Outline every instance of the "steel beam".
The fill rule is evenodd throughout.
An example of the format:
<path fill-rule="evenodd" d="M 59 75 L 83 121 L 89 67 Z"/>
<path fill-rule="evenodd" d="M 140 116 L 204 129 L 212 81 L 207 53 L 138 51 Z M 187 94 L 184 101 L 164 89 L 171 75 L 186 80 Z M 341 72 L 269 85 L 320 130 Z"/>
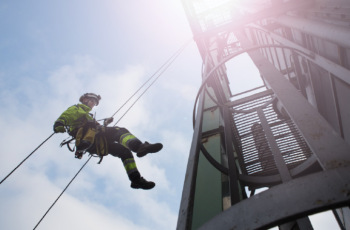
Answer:
<path fill-rule="evenodd" d="M 308 19 L 301 17 L 297 17 L 286 15 L 281 15 L 273 19 L 276 23 L 288 27 L 296 29 L 310 35 L 315 36 L 330 42 L 341 46 L 345 48 L 350 48 L 350 31 L 348 27 L 322 22 L 315 20 Z"/>
<path fill-rule="evenodd" d="M 290 170 L 290 172 L 293 177 L 298 175 L 299 174 L 303 172 L 313 165 L 314 164 L 315 164 L 317 160 L 315 156 L 316 155 L 311 155 L 308 159 L 301 164 L 294 168 Z"/>
<path fill-rule="evenodd" d="M 254 90 L 260 89 L 265 87 L 267 86 L 264 85 L 257 87 L 243 92 L 235 94 L 230 97 L 231 98 L 244 94 L 245 94 L 249 92 L 256 91 Z"/>
<path fill-rule="evenodd" d="M 344 225 L 345 223 L 343 224 L 342 220 L 339 216 L 338 211 L 336 210 L 332 210 L 335 217 L 341 230 L 347 230 Z M 340 209 L 339 209 L 338 210 L 342 210 Z"/>
<path fill-rule="evenodd" d="M 223 115 L 225 126 L 224 125 L 225 134 L 226 154 L 228 161 L 228 169 L 229 169 L 228 173 L 230 190 L 231 204 L 232 205 L 236 204 L 236 203 L 240 202 L 239 190 L 238 181 L 237 170 L 236 163 L 234 157 L 234 151 L 232 141 L 232 133 L 229 116 L 231 114 L 228 108 L 224 107 L 223 110 Z"/>
<path fill-rule="evenodd" d="M 242 174 L 239 174 L 239 179 L 243 184 L 248 186 L 253 185 L 259 186 L 262 187 L 270 186 L 272 184 L 279 184 L 282 182 L 279 174 L 267 176 L 250 176 Z"/>
<path fill-rule="evenodd" d="M 297 80 L 299 87 L 299 89 L 302 95 L 306 98 L 307 98 L 305 86 L 305 81 L 302 73 L 300 64 L 299 60 L 298 55 L 295 51 L 292 51 L 292 55 L 294 63 L 295 72 L 296 74 Z"/>
<path fill-rule="evenodd" d="M 261 74 L 284 106 L 288 114 L 292 119 L 318 160 L 321 166 L 325 170 L 350 166 L 350 147 L 322 116 L 288 81 L 260 52 L 256 50 L 257 51 L 249 51 L 248 54 L 259 70 Z M 239 31 L 234 33 L 245 49 L 255 46 Z"/>
<path fill-rule="evenodd" d="M 193 6 L 190 1 L 186 0 L 181 0 L 182 4 L 186 14 L 186 16 L 190 25 L 193 35 L 195 35 L 195 31 L 198 31 L 200 28 L 199 24 L 198 26 L 198 21 L 195 21 L 192 12 L 194 11 Z M 203 62 L 205 59 L 206 54 L 205 51 L 205 45 L 203 41 L 196 41 L 196 44 L 198 48 L 201 55 Z"/>
<path fill-rule="evenodd" d="M 282 223 L 308 215 L 338 207 L 344 206 L 350 202 L 350 167 L 345 167 L 316 173 L 292 180 L 288 182 L 273 187 L 268 190 L 253 196 L 248 199 L 242 201 L 223 212 L 201 226 L 198 230 L 207 230 L 218 229 L 222 230 L 243 229 L 247 230 L 266 229 Z M 277 206 L 279 211 L 275 210 Z"/>
<path fill-rule="evenodd" d="M 270 89 L 263 91 L 246 97 L 233 101 L 225 103 L 226 106 L 229 107 L 233 107 L 250 101 L 253 100 L 263 97 L 268 96 L 274 94 L 272 90 Z"/>
<path fill-rule="evenodd" d="M 186 226 L 190 226 L 191 223 L 189 223 L 191 219 L 190 217 L 192 214 L 193 199 L 196 181 L 196 177 L 198 162 L 199 153 L 198 144 L 201 140 L 202 128 L 203 108 L 204 104 L 204 90 L 202 90 L 198 105 L 197 114 L 194 130 L 190 152 L 187 166 L 185 178 L 182 195 L 177 225 L 177 230 L 181 230 L 190 229 Z"/>
<path fill-rule="evenodd" d="M 314 54 L 314 59 L 309 56 L 305 55 L 301 53 L 297 53 L 300 55 L 306 58 L 310 61 L 320 66 L 348 84 L 350 84 L 350 70 L 347 69 L 317 54 Z M 274 39 L 278 42 L 282 44 L 305 52 L 311 54 L 312 52 L 304 47 L 300 46 L 293 42 L 279 35 L 269 31 L 264 30 L 265 29 L 261 27 L 256 25 L 250 25 L 250 26 L 258 29 L 263 30 L 271 36 Z"/>
<path fill-rule="evenodd" d="M 299 219 L 296 221 L 298 225 L 299 229 L 304 230 L 314 230 L 314 229 L 308 217 L 304 217 L 304 218 Z"/>
<path fill-rule="evenodd" d="M 280 150 L 273 134 L 266 118 L 261 108 L 258 108 L 257 111 L 259 118 L 268 142 L 276 164 L 276 166 L 283 182 L 286 182 L 292 180 L 292 178 L 286 165 L 283 158 Z"/>

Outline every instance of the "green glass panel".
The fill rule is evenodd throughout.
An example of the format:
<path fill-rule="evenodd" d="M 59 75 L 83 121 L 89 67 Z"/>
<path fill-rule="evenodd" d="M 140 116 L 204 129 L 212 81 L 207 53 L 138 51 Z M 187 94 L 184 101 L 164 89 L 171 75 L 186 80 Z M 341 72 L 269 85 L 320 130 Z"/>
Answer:
<path fill-rule="evenodd" d="M 200 153 L 197 173 L 193 212 L 192 226 L 192 230 L 196 229 L 219 213 L 223 211 L 222 204 L 222 186 L 221 173 L 210 164 L 207 160 L 202 153 Z M 219 162 L 221 162 L 220 143 L 220 136 L 219 134 L 206 138 L 204 145 L 213 158 Z"/>
<path fill-rule="evenodd" d="M 202 128 L 202 132 L 204 132 L 215 129 L 219 128 L 220 122 L 220 112 L 219 108 L 215 108 L 215 109 L 207 111 L 206 110 L 203 114 L 203 122 L 204 120 Z"/>

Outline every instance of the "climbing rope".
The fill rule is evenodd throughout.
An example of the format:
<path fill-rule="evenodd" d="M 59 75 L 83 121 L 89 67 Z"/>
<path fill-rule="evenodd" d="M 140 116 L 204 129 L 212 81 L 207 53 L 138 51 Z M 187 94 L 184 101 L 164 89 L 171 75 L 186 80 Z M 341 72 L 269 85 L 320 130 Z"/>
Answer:
<path fill-rule="evenodd" d="M 38 149 L 48 140 L 56 133 L 53 133 L 43 142 L 33 151 L 16 167 L 3 179 L 0 183 L 1 184 L 20 166 Z"/>
<path fill-rule="evenodd" d="M 138 92 L 145 86 L 147 82 L 151 80 L 156 74 L 158 72 L 173 58 L 173 59 L 163 70 L 155 79 L 142 93 L 135 101 L 120 118 L 113 126 L 114 128 L 117 124 L 135 104 L 146 92 L 157 80 L 164 72 L 177 58 L 186 47 L 190 44 L 191 40 L 189 40 L 177 51 L 176 51 L 174 55 L 170 58 L 148 79 L 124 104 L 110 117 L 112 117 Z"/>
<path fill-rule="evenodd" d="M 188 46 L 191 41 L 192 40 L 189 40 L 178 50 L 160 67 L 143 85 L 125 102 L 111 117 L 115 116 L 115 114 L 119 112 L 131 99 L 132 98 L 152 79 L 166 64 L 168 64 L 164 69 L 156 78 L 145 90 L 136 100 L 128 109 L 122 116 L 114 125 L 115 126 L 126 114 L 140 98 L 155 82 L 164 72 L 176 59 L 183 50 Z M 15 171 L 35 152 L 47 141 L 56 133 L 53 133 L 44 141 L 33 151 L 16 167 L 3 179 L 0 183 L 1 184 Z"/>
<path fill-rule="evenodd" d="M 176 59 L 180 54 L 187 46 L 191 41 L 190 39 L 188 42 L 177 51 L 176 51 L 174 55 L 163 64 L 162 67 L 157 70 L 140 88 L 122 105 L 112 116 L 113 117 L 131 98 L 145 86 L 147 82 L 151 80 L 167 63 L 169 63 L 163 70 L 155 79 L 142 93 L 128 109 L 122 116 L 114 125 L 115 126 L 126 114 L 133 106 L 155 82 L 164 72 Z M 91 159 L 92 155 L 89 158 L 69 183 L 58 197 L 43 216 L 34 228 L 33 230 L 35 230 L 37 227 L 45 217 L 47 214 L 60 198 L 80 172 L 85 166 L 89 161 Z"/>
<path fill-rule="evenodd" d="M 167 65 L 160 73 L 155 79 L 141 94 L 114 125 L 115 126 L 126 114 L 135 104 L 146 92 L 157 80 L 164 72 L 177 58 L 181 53 L 189 44 L 192 41 L 190 40 L 187 42 L 166 61 L 148 80 L 129 98 L 111 117 L 113 117 L 139 92 L 165 65 Z M 52 208 L 57 202 L 70 185 L 85 166 L 90 160 L 92 156 L 92 154 L 89 158 L 80 169 L 68 184 L 58 197 L 46 212 L 34 228 L 33 230 L 35 230 L 45 217 Z M 33 151 L 16 167 L 3 179 L 0 183 L 1 184 L 18 168 L 35 152 L 47 141 L 56 133 L 53 133 L 44 141 Z"/>
<path fill-rule="evenodd" d="M 145 86 L 160 70 L 175 56 L 176 56 L 174 59 L 165 69 L 176 59 L 179 53 L 181 53 L 184 48 L 189 44 L 191 40 L 190 40 L 178 50 L 162 65 L 147 81 L 140 87 L 139 88 L 127 101 L 110 117 L 114 117 L 129 101 Z M 161 74 L 165 71 L 163 69 L 163 72 Z"/>
<path fill-rule="evenodd" d="M 80 172 L 85 166 L 89 161 L 91 159 L 92 155 L 89 158 L 76 174 L 73 178 L 68 184 L 58 197 L 50 207 L 40 220 L 34 228 L 33 230 L 35 230 L 37 227 L 41 222 L 47 214 L 59 199 L 67 189 L 69 186 L 77 176 Z"/>

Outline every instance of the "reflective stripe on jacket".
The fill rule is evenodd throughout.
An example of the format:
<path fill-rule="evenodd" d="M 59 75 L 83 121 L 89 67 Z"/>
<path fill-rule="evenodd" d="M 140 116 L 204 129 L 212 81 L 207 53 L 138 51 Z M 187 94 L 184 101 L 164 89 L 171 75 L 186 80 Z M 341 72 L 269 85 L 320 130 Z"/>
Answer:
<path fill-rule="evenodd" d="M 64 126 L 69 126 L 69 132 L 71 132 L 79 125 L 88 120 L 93 120 L 93 118 L 88 114 L 91 110 L 91 108 L 83 104 L 78 104 L 70 107 L 65 111 L 61 114 L 61 115 L 55 122 L 55 123 L 59 123 L 63 125 Z"/>

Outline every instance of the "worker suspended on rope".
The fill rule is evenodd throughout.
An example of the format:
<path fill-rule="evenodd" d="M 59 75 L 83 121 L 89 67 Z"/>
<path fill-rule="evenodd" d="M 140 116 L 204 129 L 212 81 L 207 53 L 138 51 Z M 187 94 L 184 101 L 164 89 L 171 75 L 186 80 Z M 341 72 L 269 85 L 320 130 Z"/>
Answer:
<path fill-rule="evenodd" d="M 67 129 L 70 136 L 72 136 L 75 141 L 76 150 L 75 157 L 81 159 L 84 153 L 88 152 L 91 154 L 100 156 L 102 161 L 103 156 L 110 154 L 110 155 L 121 158 L 131 183 L 131 188 L 152 189 L 155 185 L 155 183 L 144 179 L 140 174 L 136 166 L 132 151 L 136 153 L 138 157 L 142 157 L 150 153 L 154 153 L 160 151 L 163 146 L 161 143 L 151 144 L 147 142 L 143 143 L 126 129 L 121 127 L 107 127 L 107 125 L 113 121 L 113 117 L 104 120 L 104 125 L 100 125 L 89 113 L 95 105 L 97 106 L 102 97 L 93 93 L 86 93 L 80 97 L 81 104 L 74 105 L 70 107 L 58 118 L 54 124 L 54 133 L 64 133 Z"/>

